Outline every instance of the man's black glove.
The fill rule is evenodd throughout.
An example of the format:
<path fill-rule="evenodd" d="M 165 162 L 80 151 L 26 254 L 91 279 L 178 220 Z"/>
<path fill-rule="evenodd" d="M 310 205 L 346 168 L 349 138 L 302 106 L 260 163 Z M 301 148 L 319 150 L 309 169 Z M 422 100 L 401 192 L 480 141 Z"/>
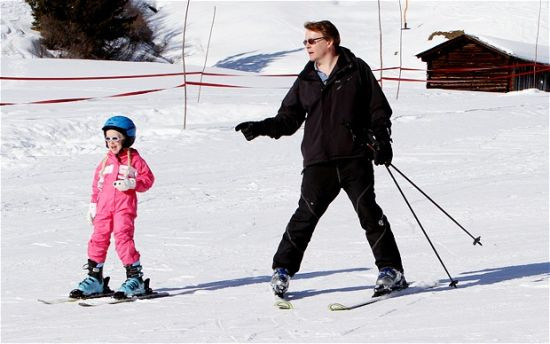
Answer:
<path fill-rule="evenodd" d="M 265 124 L 262 122 L 247 121 L 249 122 L 244 122 L 239 124 L 235 127 L 235 131 L 241 131 L 247 140 L 250 141 L 260 135 L 266 135 Z"/>
<path fill-rule="evenodd" d="M 372 131 L 369 130 L 368 136 L 369 136 L 370 145 L 369 145 L 373 152 L 373 160 L 376 165 L 381 165 L 390 166 L 393 156 L 393 151 L 391 145 L 390 131 L 389 130 L 382 131 L 377 135 Z"/>

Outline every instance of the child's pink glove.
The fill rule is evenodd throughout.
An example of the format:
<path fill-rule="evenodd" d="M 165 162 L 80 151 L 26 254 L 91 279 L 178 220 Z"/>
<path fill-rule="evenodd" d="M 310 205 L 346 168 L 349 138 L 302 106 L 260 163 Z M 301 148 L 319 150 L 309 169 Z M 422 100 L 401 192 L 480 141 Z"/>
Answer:
<path fill-rule="evenodd" d="M 115 181 L 113 185 L 114 185 L 115 188 L 122 192 L 126 191 L 130 189 L 135 189 L 136 185 L 136 180 L 133 178 L 129 178 L 127 179 L 119 180 Z"/>
<path fill-rule="evenodd" d="M 86 217 L 89 223 L 93 225 L 93 219 L 95 218 L 97 210 L 97 204 L 95 203 L 91 203 L 90 202 L 89 207 Z"/>

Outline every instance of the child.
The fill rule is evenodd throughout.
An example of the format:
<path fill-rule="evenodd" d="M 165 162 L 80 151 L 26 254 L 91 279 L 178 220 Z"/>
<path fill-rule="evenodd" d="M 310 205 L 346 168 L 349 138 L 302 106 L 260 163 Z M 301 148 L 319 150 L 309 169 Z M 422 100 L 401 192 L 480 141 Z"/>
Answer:
<path fill-rule="evenodd" d="M 111 233 L 114 233 L 116 251 L 126 270 L 127 279 L 115 294 L 115 298 L 130 297 L 146 293 L 139 253 L 135 248 L 134 239 L 134 220 L 137 215 L 137 197 L 136 192 L 145 192 L 153 185 L 154 176 L 145 161 L 132 146 L 136 137 L 136 128 L 134 124 L 129 118 L 122 116 L 115 116 L 108 119 L 102 129 L 108 151 L 106 156 L 96 169 L 93 181 L 91 202 L 87 216 L 94 227 L 93 233 L 88 244 L 88 276 L 70 293 L 70 297 L 79 298 L 87 297 L 110 291 L 107 286 L 108 278 L 104 280 L 102 272 L 110 241 Z"/>

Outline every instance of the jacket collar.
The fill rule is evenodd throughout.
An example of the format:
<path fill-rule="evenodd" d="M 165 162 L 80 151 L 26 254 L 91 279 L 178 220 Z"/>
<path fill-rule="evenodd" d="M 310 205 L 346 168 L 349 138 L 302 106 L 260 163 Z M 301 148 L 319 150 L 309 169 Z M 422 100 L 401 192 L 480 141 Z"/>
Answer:
<path fill-rule="evenodd" d="M 353 67 L 356 58 L 354 54 L 348 49 L 344 47 L 338 47 L 337 53 L 339 56 L 338 60 L 327 82 L 328 85 L 334 77 L 344 72 Z M 299 74 L 299 78 L 310 80 L 318 80 L 317 72 L 315 70 L 315 61 L 309 61 L 305 66 L 301 73 Z"/>
<path fill-rule="evenodd" d="M 108 150 L 107 155 L 109 158 L 113 158 L 119 161 L 123 158 L 122 157 L 126 158 L 128 155 L 128 153 L 129 151 L 132 156 L 132 158 L 138 154 L 137 150 L 136 150 L 132 148 L 124 148 L 117 154 L 115 154 Z"/>

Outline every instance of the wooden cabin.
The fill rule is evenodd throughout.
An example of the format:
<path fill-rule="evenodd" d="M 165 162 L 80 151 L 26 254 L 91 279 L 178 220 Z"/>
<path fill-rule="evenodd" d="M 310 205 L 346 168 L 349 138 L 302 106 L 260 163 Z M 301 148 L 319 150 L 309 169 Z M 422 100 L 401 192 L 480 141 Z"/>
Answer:
<path fill-rule="evenodd" d="M 501 92 L 516 91 L 531 88 L 536 88 L 546 91 L 550 91 L 550 70 L 549 51 L 547 46 L 540 46 L 490 37 L 483 37 L 464 34 L 415 55 L 427 64 L 427 88 L 433 88 Z"/>

